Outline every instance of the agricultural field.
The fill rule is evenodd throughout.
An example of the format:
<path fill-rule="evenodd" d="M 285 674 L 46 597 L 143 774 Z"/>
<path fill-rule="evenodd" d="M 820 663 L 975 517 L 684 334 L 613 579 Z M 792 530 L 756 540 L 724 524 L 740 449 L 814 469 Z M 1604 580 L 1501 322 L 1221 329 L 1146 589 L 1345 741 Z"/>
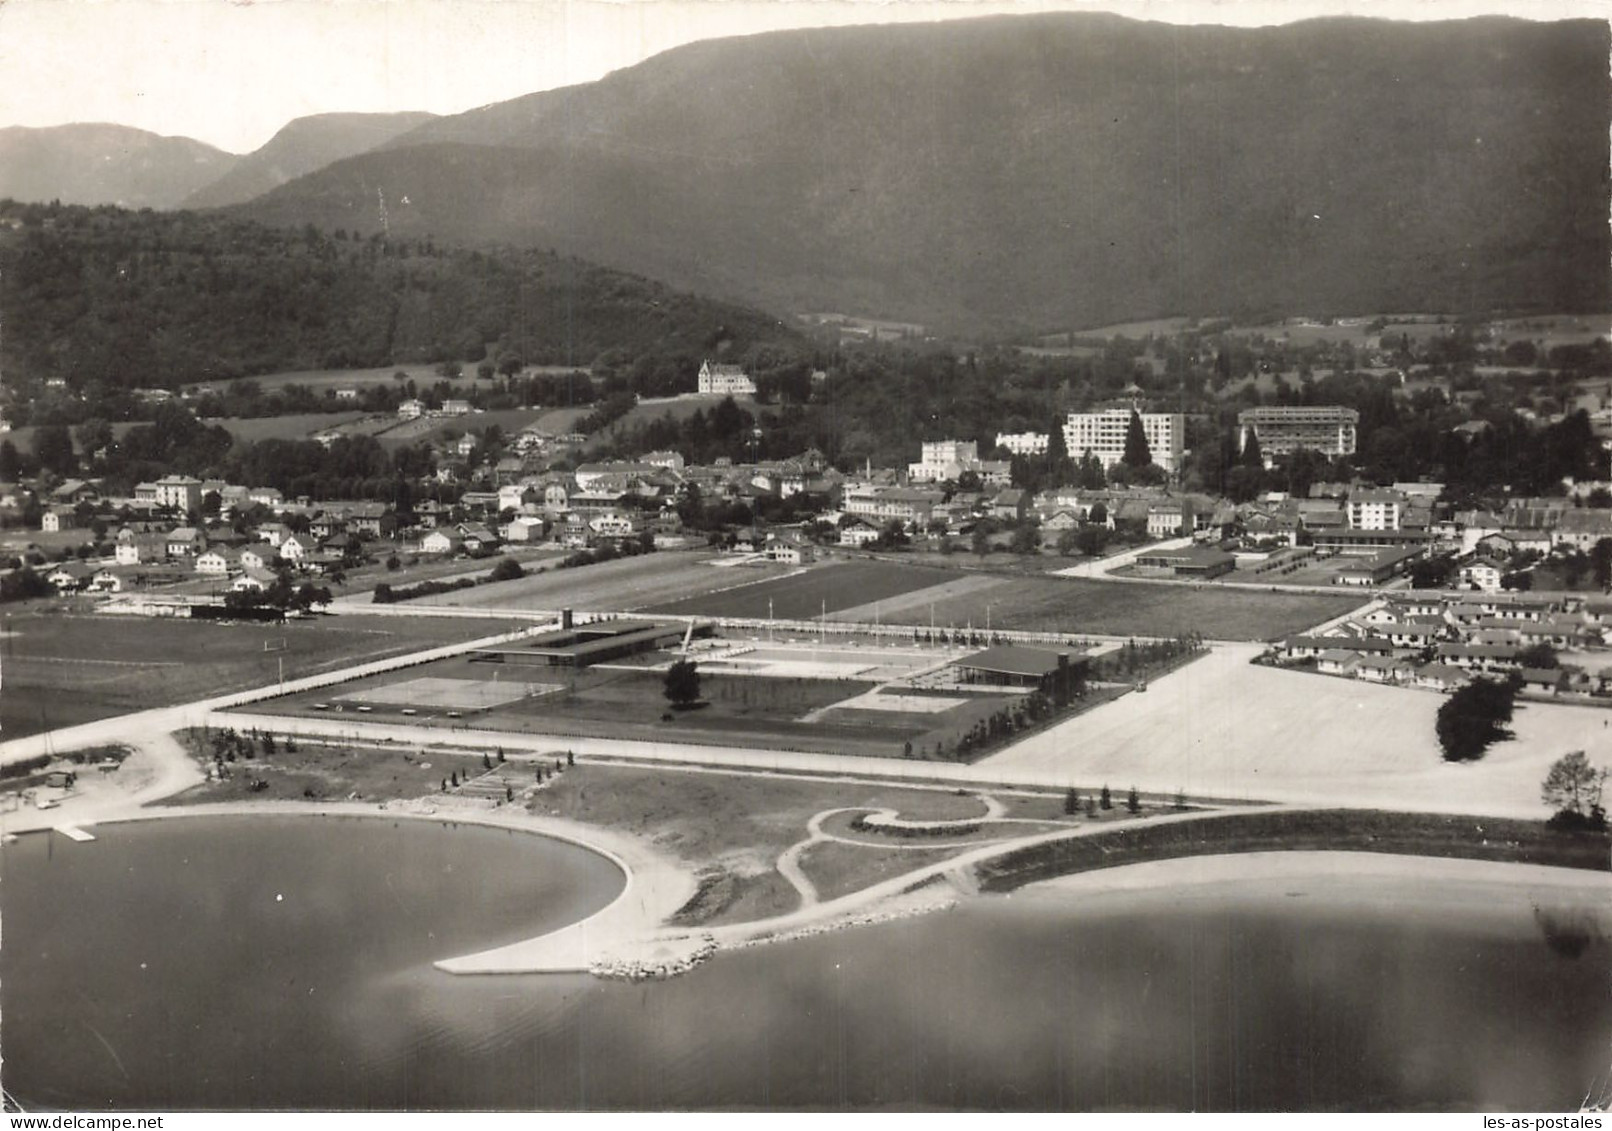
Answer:
<path fill-rule="evenodd" d="M 316 432 L 353 425 L 365 418 L 366 414 L 355 411 L 347 412 L 296 414 L 255 418 L 223 418 L 207 419 L 204 423 L 224 427 L 237 442 L 256 443 L 267 439 L 286 440 L 307 440 Z"/>
<path fill-rule="evenodd" d="M 479 433 L 496 424 L 507 436 L 512 436 L 547 415 L 542 408 L 533 407 L 476 412 L 463 415 L 436 417 L 420 417 L 413 421 L 399 423 L 378 436 L 379 442 L 388 447 L 404 447 L 425 441 L 438 440 L 473 433 Z"/>
<path fill-rule="evenodd" d="M 670 614 L 789 620 L 804 620 L 894 597 L 957 580 L 959 573 L 941 567 L 872 560 L 820 564 L 769 582 L 659 605 L 644 611 Z"/>
<path fill-rule="evenodd" d="M 988 620 L 992 628 L 1100 635 L 1174 636 L 1195 631 L 1212 640 L 1268 640 L 1294 633 L 1361 606 L 1369 597 L 1357 593 L 1341 595 L 1258 592 L 1214 586 L 1131 584 L 1056 577 L 1033 578 L 1000 578 L 998 585 L 935 601 L 932 612 L 927 604 L 895 609 L 887 619 L 889 623 L 914 624 L 947 626 L 983 628 Z"/>
<path fill-rule="evenodd" d="M 274 683 L 282 673 L 288 679 L 452 642 L 493 635 L 515 625 L 497 620 L 418 617 L 356 618 L 319 617 L 278 625 L 225 623 L 179 619 L 24 612 L 5 615 L 1 649 L 0 731 L 8 739 L 121 714 Z"/>
<path fill-rule="evenodd" d="M 780 566 L 750 566 L 720 568 L 707 564 L 714 555 L 703 551 L 664 551 L 568 569 L 548 569 L 516 579 L 419 599 L 409 605 L 478 608 L 552 610 L 566 608 L 591 611 L 634 611 L 656 603 L 735 586 L 742 587 L 761 582 L 785 570 Z"/>
<path fill-rule="evenodd" d="M 319 390 L 347 387 L 359 388 L 366 385 L 399 385 L 403 383 L 394 380 L 394 374 L 401 371 L 419 384 L 430 385 L 440 380 L 434 364 L 418 363 L 405 363 L 391 366 L 369 369 L 333 369 L 306 371 L 285 371 L 249 378 L 267 392 L 293 385 Z M 474 365 L 467 365 L 460 382 L 468 386 L 474 373 Z"/>

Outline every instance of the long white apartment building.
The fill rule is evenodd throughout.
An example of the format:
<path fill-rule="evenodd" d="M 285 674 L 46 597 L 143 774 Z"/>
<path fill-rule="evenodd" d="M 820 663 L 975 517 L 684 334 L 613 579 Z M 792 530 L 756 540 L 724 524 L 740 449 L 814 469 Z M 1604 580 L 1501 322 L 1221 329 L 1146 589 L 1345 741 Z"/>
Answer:
<path fill-rule="evenodd" d="M 1289 454 L 1301 448 L 1318 452 L 1331 458 L 1355 454 L 1359 411 L 1341 406 L 1310 405 L 1306 406 L 1265 406 L 1247 409 L 1239 413 L 1239 451 L 1246 450 L 1250 435 L 1257 436 L 1261 455 L 1266 468 L 1272 466 L 1274 457 Z"/>
<path fill-rule="evenodd" d="M 1088 450 L 1095 455 L 1105 470 L 1122 461 L 1132 412 L 1131 408 L 1114 408 L 1096 412 L 1070 413 L 1063 429 L 1069 458 L 1079 461 Z M 1184 416 L 1179 413 L 1139 413 L 1153 463 L 1171 474 L 1179 472 L 1184 454 Z"/>

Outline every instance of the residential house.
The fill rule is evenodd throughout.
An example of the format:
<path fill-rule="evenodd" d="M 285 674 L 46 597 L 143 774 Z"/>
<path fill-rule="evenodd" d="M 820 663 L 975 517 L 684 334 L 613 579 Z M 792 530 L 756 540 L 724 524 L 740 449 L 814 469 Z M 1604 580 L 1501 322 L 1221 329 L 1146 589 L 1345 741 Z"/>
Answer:
<path fill-rule="evenodd" d="M 1566 686 L 1566 673 L 1559 669 L 1522 668 L 1519 674 L 1523 691 L 1538 695 L 1557 696 Z"/>
<path fill-rule="evenodd" d="M 263 569 L 248 569 L 232 581 L 230 589 L 237 592 L 252 591 L 260 592 L 266 590 L 274 585 L 277 579 L 275 574 Z"/>
<path fill-rule="evenodd" d="M 1612 509 L 1582 508 L 1565 511 L 1551 535 L 1552 548 L 1570 547 L 1585 552 L 1590 551 L 1598 541 L 1612 537 Z"/>
<path fill-rule="evenodd" d="M 46 575 L 45 580 L 57 588 L 59 594 L 75 591 L 85 587 L 94 573 L 94 568 L 82 562 L 70 561 L 56 567 Z"/>
<path fill-rule="evenodd" d="M 311 539 L 291 533 L 280 541 L 277 548 L 281 559 L 294 563 L 299 563 L 305 559 L 313 547 Z"/>
<path fill-rule="evenodd" d="M 195 569 L 197 573 L 214 576 L 222 576 L 227 575 L 231 564 L 229 558 L 223 553 L 216 549 L 210 549 L 196 556 L 195 561 Z"/>
<path fill-rule="evenodd" d="M 547 529 L 547 522 L 544 518 L 527 515 L 523 515 L 515 518 L 508 523 L 500 527 L 500 534 L 504 541 L 508 542 L 528 544 L 541 541 Z"/>
<path fill-rule="evenodd" d="M 63 507 L 54 507 L 44 512 L 41 519 L 41 531 L 49 533 L 56 533 L 76 527 L 78 519 L 74 510 Z"/>
<path fill-rule="evenodd" d="M 1026 515 L 1029 499 L 1028 492 L 1018 488 L 1007 488 L 997 493 L 990 502 L 990 513 L 993 518 L 1017 524 L 1023 521 Z"/>
<path fill-rule="evenodd" d="M 1411 682 L 1415 687 L 1445 692 L 1454 691 L 1469 682 L 1471 677 L 1461 668 L 1439 663 L 1428 663 L 1418 669 Z"/>
<path fill-rule="evenodd" d="M 385 503 L 362 503 L 351 509 L 346 517 L 349 531 L 367 538 L 376 538 L 389 537 L 397 531 L 398 521 L 396 514 Z"/>
<path fill-rule="evenodd" d="M 422 553 L 433 554 L 451 554 L 459 552 L 463 547 L 462 540 L 457 533 L 443 530 L 434 530 L 422 539 L 420 549 Z"/>
<path fill-rule="evenodd" d="M 345 531 L 346 527 L 344 519 L 338 515 L 325 513 L 311 520 L 308 530 L 309 534 L 316 540 L 321 542 Z"/>
<path fill-rule="evenodd" d="M 1486 554 L 1481 554 L 1459 565 L 1457 577 L 1459 586 L 1484 592 L 1498 592 L 1501 588 L 1501 579 L 1507 571 L 1504 563 Z"/>
<path fill-rule="evenodd" d="M 169 557 L 174 558 L 192 557 L 205 550 L 207 543 L 205 534 L 197 528 L 188 526 L 181 526 L 173 529 L 166 535 L 166 550 Z"/>
<path fill-rule="evenodd" d="M 1355 667 L 1362 658 L 1358 652 L 1342 649 L 1332 649 L 1320 652 L 1316 659 L 1317 670 L 1324 674 L 1347 676 L 1352 675 Z"/>

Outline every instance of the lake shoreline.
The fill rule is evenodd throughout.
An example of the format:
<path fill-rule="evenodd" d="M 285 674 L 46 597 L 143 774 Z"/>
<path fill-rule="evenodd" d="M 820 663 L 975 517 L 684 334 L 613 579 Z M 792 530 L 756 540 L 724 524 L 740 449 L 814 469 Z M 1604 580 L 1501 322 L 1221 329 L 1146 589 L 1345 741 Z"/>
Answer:
<path fill-rule="evenodd" d="M 524 832 L 579 847 L 608 859 L 623 875 L 623 888 L 607 906 L 573 923 L 520 941 L 433 961 L 434 968 L 454 975 L 576 973 L 633 980 L 669 978 L 688 971 L 719 952 L 932 913 L 980 898 L 1069 899 L 1125 906 L 1243 901 L 1314 894 L 1361 909 L 1379 907 L 1384 881 L 1425 881 L 1426 899 L 1393 904 L 1392 911 L 1448 911 L 1545 893 L 1558 902 L 1604 901 L 1612 882 L 1605 871 L 1498 859 L 1468 859 L 1439 854 L 1300 846 L 1150 856 L 1144 847 L 1134 860 L 1046 875 L 1070 845 L 1114 835 L 1114 831 L 1094 829 L 1048 834 L 977 848 L 838 898 L 774 917 L 737 924 L 675 927 L 669 921 L 698 889 L 695 866 L 670 858 L 636 835 L 512 808 L 474 809 L 425 801 L 380 802 L 236 802 L 130 810 L 87 825 L 197 816 L 400 818 L 472 825 Z M 1184 814 L 1125 827 L 1124 832 L 1180 824 L 1217 825 L 1236 818 L 1234 814 Z M 1035 867 L 991 867 L 1026 852 Z"/>

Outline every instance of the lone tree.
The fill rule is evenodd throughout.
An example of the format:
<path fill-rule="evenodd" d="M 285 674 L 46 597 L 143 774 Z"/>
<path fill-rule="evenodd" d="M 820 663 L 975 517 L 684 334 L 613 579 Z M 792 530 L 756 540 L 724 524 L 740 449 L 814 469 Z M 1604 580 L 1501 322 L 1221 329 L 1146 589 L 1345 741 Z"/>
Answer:
<path fill-rule="evenodd" d="M 685 708 L 697 702 L 700 698 L 700 675 L 696 663 L 689 660 L 678 660 L 672 664 L 665 675 L 664 686 L 664 694 L 675 708 Z"/>
<path fill-rule="evenodd" d="M 1125 441 L 1122 461 L 1127 467 L 1138 468 L 1149 466 L 1153 462 L 1142 419 L 1137 410 L 1133 408 L 1131 414 Z"/>
<path fill-rule="evenodd" d="M 1137 790 L 1134 786 L 1129 790 L 1126 802 L 1126 806 L 1128 811 L 1134 814 L 1140 812 L 1142 807 L 1139 795 Z"/>
<path fill-rule="evenodd" d="M 1606 772 L 1598 770 L 1590 763 L 1584 751 L 1575 751 L 1560 758 L 1552 765 L 1542 785 L 1542 801 L 1557 812 L 1551 823 L 1561 826 L 1589 828 L 1606 828 L 1605 813 L 1600 804 Z"/>
<path fill-rule="evenodd" d="M 1451 695 L 1439 709 L 1436 722 L 1436 731 L 1446 761 L 1466 761 L 1479 759 L 1491 743 L 1510 736 L 1504 725 L 1511 720 L 1515 687 L 1512 683 L 1478 678 Z"/>
<path fill-rule="evenodd" d="M 1099 804 L 1103 810 L 1108 810 L 1112 809 L 1112 800 L 1110 790 L 1108 786 L 1104 784 L 1101 789 Z"/>
<path fill-rule="evenodd" d="M 1071 787 L 1067 792 L 1064 805 L 1064 813 L 1067 815 L 1073 815 L 1078 813 L 1080 809 L 1080 798 L 1078 792 Z"/>

